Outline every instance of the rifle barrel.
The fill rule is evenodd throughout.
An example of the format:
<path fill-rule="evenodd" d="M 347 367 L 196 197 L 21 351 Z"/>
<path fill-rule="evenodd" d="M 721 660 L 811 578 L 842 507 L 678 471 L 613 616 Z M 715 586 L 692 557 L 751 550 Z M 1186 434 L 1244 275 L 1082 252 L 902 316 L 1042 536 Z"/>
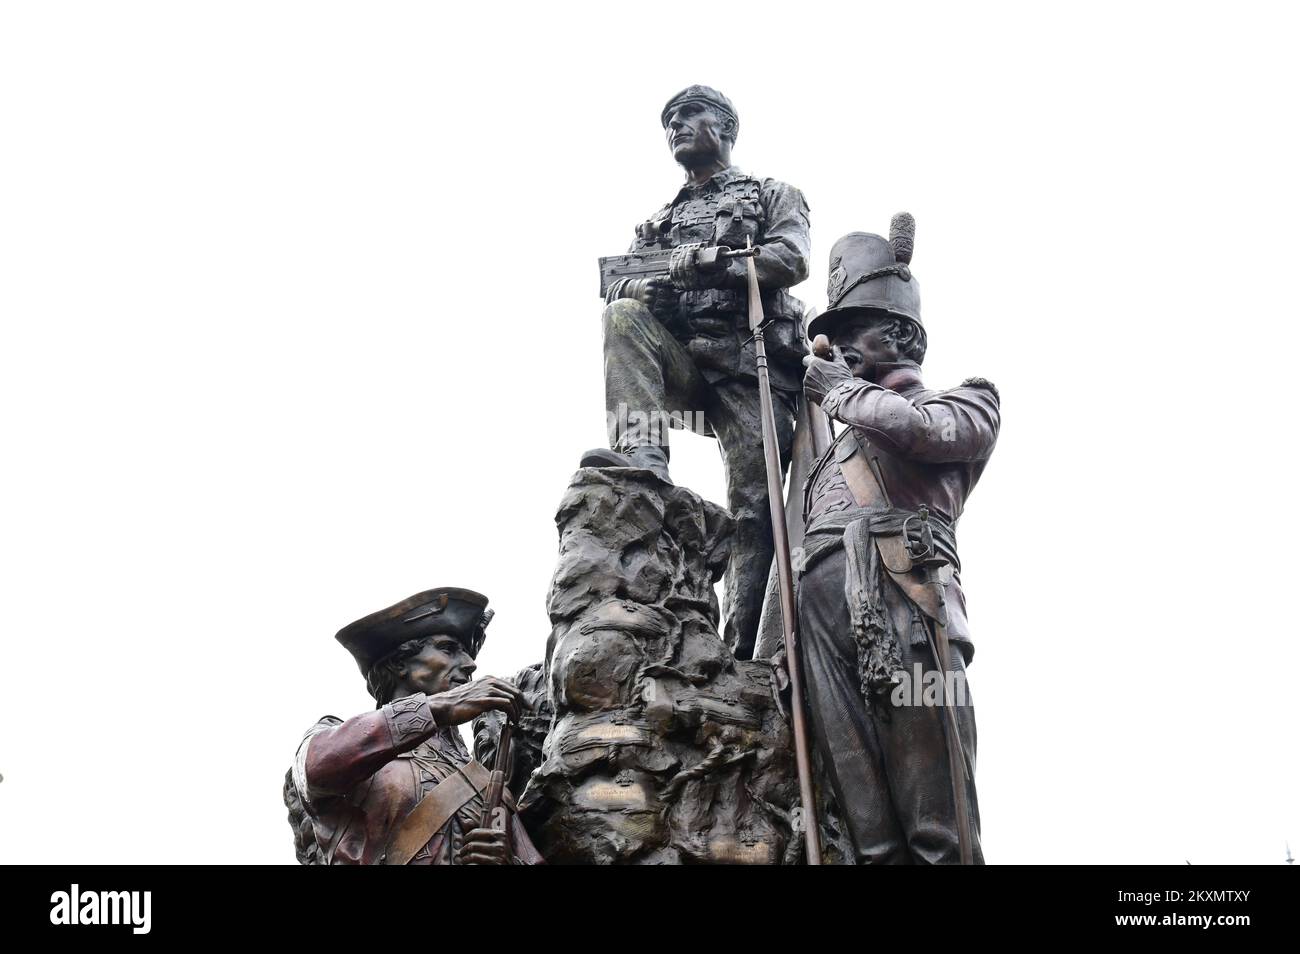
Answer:
<path fill-rule="evenodd" d="M 491 778 L 484 800 L 484 807 L 479 827 L 488 828 L 493 826 L 494 817 L 502 805 L 505 785 L 505 776 L 509 762 L 509 752 L 512 741 L 513 723 L 507 718 L 502 727 L 494 760 Z"/>

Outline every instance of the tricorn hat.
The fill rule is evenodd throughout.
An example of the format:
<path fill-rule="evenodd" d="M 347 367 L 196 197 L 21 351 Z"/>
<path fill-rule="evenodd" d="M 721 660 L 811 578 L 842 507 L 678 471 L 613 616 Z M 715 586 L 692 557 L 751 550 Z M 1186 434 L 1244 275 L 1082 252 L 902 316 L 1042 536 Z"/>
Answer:
<path fill-rule="evenodd" d="M 666 127 L 670 116 L 674 110 L 684 104 L 694 102 L 708 105 L 731 120 L 733 137 L 738 134 L 739 120 L 735 108 L 730 99 L 716 89 L 702 85 L 692 85 L 680 91 L 669 99 L 661 112 L 661 125 Z"/>
<path fill-rule="evenodd" d="M 488 598 L 480 593 L 463 588 L 443 587 L 421 592 L 387 608 L 368 615 L 346 626 L 336 634 L 336 638 L 354 657 L 364 677 L 375 664 L 408 640 L 446 633 L 457 638 L 471 656 L 476 656 L 485 638 L 485 629 L 493 614 L 487 607 Z"/>
<path fill-rule="evenodd" d="M 915 233 L 915 220 L 907 213 L 899 213 L 892 218 L 889 240 L 872 233 L 856 232 L 843 236 L 832 247 L 827 290 L 828 304 L 826 310 L 810 323 L 808 333 L 810 338 L 829 333 L 842 319 L 875 312 L 884 312 L 913 322 L 925 334 L 920 312 L 919 286 L 910 269 Z"/>

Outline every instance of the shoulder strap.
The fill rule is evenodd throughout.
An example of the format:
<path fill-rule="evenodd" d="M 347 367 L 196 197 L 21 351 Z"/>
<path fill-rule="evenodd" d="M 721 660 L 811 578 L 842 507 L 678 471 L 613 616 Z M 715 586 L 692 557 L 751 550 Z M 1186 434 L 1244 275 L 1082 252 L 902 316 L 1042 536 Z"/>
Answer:
<path fill-rule="evenodd" d="M 398 824 L 391 835 L 386 853 L 386 865 L 405 865 L 443 828 L 456 812 L 476 796 L 481 794 L 490 780 L 490 772 L 478 762 L 471 761 L 436 785 Z"/>
<path fill-rule="evenodd" d="M 850 435 L 845 441 L 845 449 L 837 455 L 841 471 L 858 507 L 870 507 L 874 509 L 890 506 L 886 489 L 882 486 L 868 459 L 868 447 L 864 447 L 851 426 L 847 431 Z"/>

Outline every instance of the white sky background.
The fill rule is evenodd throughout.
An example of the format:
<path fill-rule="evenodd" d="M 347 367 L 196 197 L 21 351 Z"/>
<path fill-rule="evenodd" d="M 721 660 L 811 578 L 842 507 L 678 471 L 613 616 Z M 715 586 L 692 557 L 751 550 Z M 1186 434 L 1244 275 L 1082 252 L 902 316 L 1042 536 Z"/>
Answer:
<path fill-rule="evenodd" d="M 1294 590 L 1297 298 L 1296 14 L 1279 5 L 1058 5 L 740 4 L 372 4 L 228 3 L 7 4 L 0 15 L 0 263 L 4 647 L 0 675 L 0 860 L 70 862 L 292 862 L 280 784 L 301 732 L 324 712 L 350 717 L 371 707 L 358 671 L 332 635 L 349 621 L 431 585 L 484 590 L 497 611 L 479 671 L 507 675 L 542 657 L 548 626 L 544 602 L 555 556 L 554 509 L 582 450 L 604 442 L 597 256 L 624 251 L 635 225 L 673 195 L 681 176 L 662 141 L 657 115 L 667 95 L 694 81 L 721 87 L 741 112 L 737 165 L 802 187 L 813 209 L 814 267 L 800 297 L 822 306 L 829 245 L 847 230 L 883 231 L 901 208 L 919 220 L 915 264 L 930 336 L 926 381 L 941 388 L 978 373 L 1000 385 L 1004 434 L 958 532 L 977 652 L 970 678 L 980 725 L 978 786 L 990 862 L 1281 862 L 1286 840 L 1300 850 Z M 673 435 L 676 481 L 722 500 L 717 447 L 694 435 Z"/>

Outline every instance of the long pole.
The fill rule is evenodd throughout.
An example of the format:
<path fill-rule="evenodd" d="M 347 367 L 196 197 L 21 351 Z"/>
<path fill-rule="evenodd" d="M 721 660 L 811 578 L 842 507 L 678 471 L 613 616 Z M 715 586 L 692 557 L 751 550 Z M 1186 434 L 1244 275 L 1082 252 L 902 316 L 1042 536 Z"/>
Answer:
<path fill-rule="evenodd" d="M 788 533 L 785 516 L 779 446 L 776 431 L 763 329 L 764 315 L 753 256 L 747 258 L 749 326 L 755 346 L 769 502 L 778 574 L 780 604 L 792 698 L 793 733 L 804 828 L 807 864 L 821 864 L 821 848 L 814 791 L 802 679 L 802 667 L 797 641 L 793 580 Z M 753 246 L 747 237 L 747 249 Z"/>

